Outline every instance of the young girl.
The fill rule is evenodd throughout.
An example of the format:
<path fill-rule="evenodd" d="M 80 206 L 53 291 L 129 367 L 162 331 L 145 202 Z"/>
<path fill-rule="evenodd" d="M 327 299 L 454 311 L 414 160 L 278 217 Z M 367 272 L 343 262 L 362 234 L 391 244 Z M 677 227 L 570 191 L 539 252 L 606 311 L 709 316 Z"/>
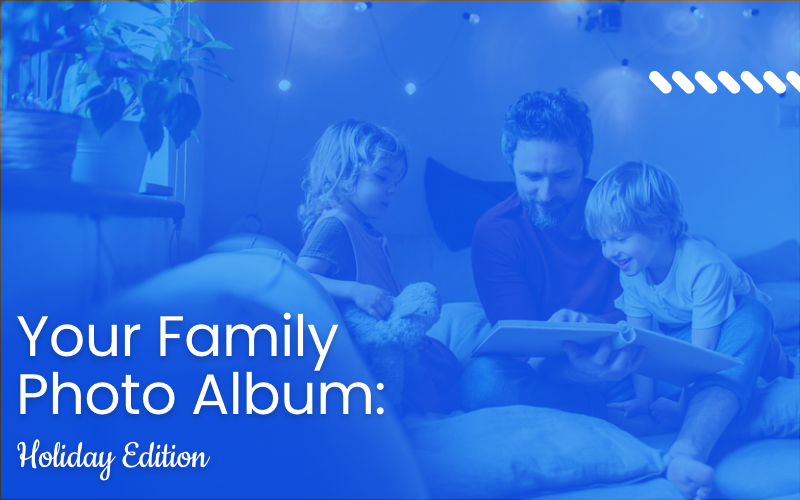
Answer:
<path fill-rule="evenodd" d="M 770 380 L 780 375 L 792 377 L 793 369 L 772 332 L 772 319 L 763 304 L 771 300 L 757 288 L 750 276 L 733 264 L 730 258 L 711 244 L 686 235 L 687 225 L 683 217 L 683 206 L 677 186 L 665 171 L 641 162 L 628 162 L 605 173 L 590 193 L 586 208 L 586 222 L 589 233 L 600 240 L 604 256 L 619 267 L 623 293 L 615 302 L 616 307 L 626 313 L 628 324 L 652 330 L 657 321 L 662 333 L 739 358 L 744 364 L 698 381 L 688 390 L 691 395 L 710 385 L 717 385 L 732 391 L 738 398 L 743 409 L 759 374 Z M 654 402 L 653 379 L 633 375 L 635 398 L 621 403 L 613 403 L 608 406 L 624 411 L 626 416 L 650 412 L 665 425 L 678 426 L 686 409 L 687 395 L 684 390 L 678 402 L 662 398 Z"/>
<path fill-rule="evenodd" d="M 355 120 L 346 120 L 329 127 L 315 145 L 303 182 L 306 199 L 298 211 L 306 241 L 296 263 L 315 277 L 337 302 L 351 301 L 368 314 L 378 320 L 386 318 L 393 308 L 389 297 L 398 295 L 403 288 L 394 273 L 386 237 L 375 230 L 366 220 L 381 217 L 392 201 L 398 186 L 406 174 L 408 167 L 405 144 L 394 132 L 374 124 Z M 435 411 L 445 413 L 455 409 L 456 382 L 460 376 L 461 367 L 454 355 L 439 341 L 426 337 L 419 355 L 421 372 L 407 369 L 403 391 L 403 409 L 407 412 Z"/>

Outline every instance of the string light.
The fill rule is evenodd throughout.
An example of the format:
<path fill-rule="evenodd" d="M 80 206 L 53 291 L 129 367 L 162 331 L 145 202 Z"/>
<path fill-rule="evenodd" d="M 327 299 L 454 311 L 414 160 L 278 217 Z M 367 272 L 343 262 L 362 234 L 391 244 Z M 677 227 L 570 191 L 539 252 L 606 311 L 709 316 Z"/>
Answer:
<path fill-rule="evenodd" d="M 376 31 L 382 54 L 388 68 L 398 81 L 405 84 L 405 90 L 408 95 L 412 95 L 417 91 L 417 87 L 426 85 L 437 77 L 449 59 L 464 24 L 460 24 L 454 35 L 449 47 L 440 65 L 430 77 L 416 84 L 407 82 L 394 68 L 386 53 L 383 37 L 380 28 L 374 15 L 370 9 L 368 14 L 372 21 Z M 477 14 L 469 13 L 463 13 L 462 18 L 475 26 L 481 20 Z M 370 2 L 364 2 L 366 5 L 366 10 L 370 8 Z"/>
<path fill-rule="evenodd" d="M 281 104 L 284 99 L 284 92 L 290 88 L 291 84 L 288 79 L 285 78 L 289 70 L 295 33 L 299 11 L 300 1 L 295 1 L 295 7 L 289 41 L 283 73 L 284 78 L 278 84 L 278 88 L 283 92 L 278 95 L 277 103 L 275 109 L 269 135 L 264 152 L 263 157 L 265 161 L 269 162 L 276 129 L 280 115 Z M 254 195 L 251 212 L 253 215 L 257 211 L 258 203 L 264 181 L 265 175 L 269 168 L 262 168 Z"/>
<path fill-rule="evenodd" d="M 606 37 L 604 32 L 601 31 L 601 38 L 615 61 L 622 61 L 622 73 L 627 75 L 627 67 L 629 62 L 638 59 L 646 54 L 656 47 L 660 45 L 667 39 L 677 30 L 683 27 L 688 21 L 692 20 L 692 17 L 695 13 L 696 8 L 691 6 L 691 14 L 687 14 L 682 22 L 676 25 L 654 43 L 637 54 L 631 57 L 622 59 L 616 53 Z M 596 15 L 591 15 L 591 11 L 587 9 L 587 15 L 590 16 L 584 29 L 588 32 L 595 27 L 597 20 L 600 17 Z M 578 20 L 580 25 L 581 19 L 579 16 Z"/>
<path fill-rule="evenodd" d="M 602 32 L 618 32 L 622 30 L 622 13 L 620 8 L 616 6 L 610 5 L 598 10 L 599 22 L 599 30 Z"/>
<path fill-rule="evenodd" d="M 758 15 L 760 10 L 756 9 L 745 9 L 743 12 L 743 17 L 747 19 L 749 19 Z"/>
<path fill-rule="evenodd" d="M 462 14 L 462 18 L 463 18 L 469 22 L 474 25 L 476 25 L 480 22 L 480 18 L 478 14 L 470 13 L 466 12 Z"/>
<path fill-rule="evenodd" d="M 705 17 L 703 12 L 698 8 L 694 6 L 690 6 L 690 12 L 696 17 L 701 20 Z"/>
<path fill-rule="evenodd" d="M 364 12 L 372 6 L 371 2 L 369 2 L 359 1 L 355 3 L 354 8 L 355 11 L 360 13 Z"/>

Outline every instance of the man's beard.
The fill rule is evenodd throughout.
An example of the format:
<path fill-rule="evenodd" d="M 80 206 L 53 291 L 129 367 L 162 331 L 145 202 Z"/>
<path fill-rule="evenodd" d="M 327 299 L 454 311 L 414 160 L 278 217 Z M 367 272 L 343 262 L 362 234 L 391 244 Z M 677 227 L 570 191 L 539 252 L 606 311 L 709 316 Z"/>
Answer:
<path fill-rule="evenodd" d="M 559 208 L 549 210 L 541 207 L 539 203 L 523 196 L 520 196 L 523 205 L 532 223 L 536 226 L 543 229 L 550 229 L 558 226 L 566 219 L 575 203 L 576 199 L 562 202 Z"/>

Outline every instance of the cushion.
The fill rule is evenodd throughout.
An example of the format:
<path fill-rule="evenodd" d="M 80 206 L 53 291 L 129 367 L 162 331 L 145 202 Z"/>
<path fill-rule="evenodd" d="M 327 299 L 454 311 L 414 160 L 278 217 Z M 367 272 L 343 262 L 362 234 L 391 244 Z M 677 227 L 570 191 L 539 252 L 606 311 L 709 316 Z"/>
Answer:
<path fill-rule="evenodd" d="M 674 485 L 662 477 L 629 484 L 623 484 L 563 492 L 540 496 L 535 498 L 542 499 L 624 499 L 667 499 L 684 500 L 683 496 Z"/>
<path fill-rule="evenodd" d="M 759 289 L 770 296 L 773 299 L 767 305 L 772 314 L 774 322 L 774 329 L 778 332 L 790 329 L 795 329 L 800 323 L 800 282 L 796 281 L 772 282 L 762 283 L 758 285 Z M 784 345 L 798 345 L 797 331 L 793 332 L 785 332 L 789 335 L 778 335 Z"/>
<path fill-rule="evenodd" d="M 780 377 L 769 383 L 760 378 L 758 384 L 752 395 L 744 414 L 732 422 L 730 426 L 723 435 L 723 439 L 752 439 L 792 437 L 797 438 L 800 434 L 800 386 L 797 379 L 788 379 Z"/>
<path fill-rule="evenodd" d="M 800 276 L 800 245 L 797 240 L 788 240 L 768 249 L 736 260 L 735 264 L 750 275 L 756 284 L 774 281 L 797 281 Z"/>
<path fill-rule="evenodd" d="M 477 302 L 479 299 L 472 272 L 471 257 L 471 249 L 467 248 L 454 252 L 449 250 L 443 242 L 435 235 L 386 234 L 392 255 L 393 267 L 401 283 L 429 282 L 434 284 L 438 290 L 443 303 L 462 302 Z"/>
<path fill-rule="evenodd" d="M 452 252 L 471 246 L 475 224 L 485 212 L 511 195 L 515 190 L 515 182 L 495 182 L 475 180 L 458 173 L 428 157 L 424 180 L 426 201 L 435 231 Z"/>
<path fill-rule="evenodd" d="M 715 495 L 711 498 L 780 498 L 785 497 L 798 498 L 798 455 L 800 451 L 797 438 L 781 439 L 739 440 L 723 440 L 715 447 L 708 461 L 715 470 Z M 635 496 L 615 496 L 620 494 L 629 495 L 628 487 L 607 488 L 614 495 L 600 496 L 603 490 L 595 490 L 571 492 L 567 495 L 547 497 L 548 498 L 635 498 Z M 674 442 L 677 433 L 671 433 L 639 438 L 652 447 L 666 452 Z M 653 490 L 639 491 L 641 498 L 659 498 Z M 652 483 L 656 486 L 658 478 L 642 484 Z"/>
<path fill-rule="evenodd" d="M 91 316 L 89 321 L 75 322 L 49 318 L 47 329 L 64 323 L 97 325 L 100 349 L 108 348 L 108 324 L 141 324 L 141 330 L 131 336 L 131 356 L 124 356 L 124 337 L 120 331 L 117 358 L 93 356 L 86 344 L 74 358 L 60 358 L 40 339 L 35 361 L 23 356 L 5 358 L 3 369 L 15 373 L 47 373 L 60 370 L 65 381 L 75 382 L 84 391 L 99 380 L 114 384 L 120 392 L 119 406 L 110 415 L 93 415 L 84 404 L 82 416 L 65 412 L 54 419 L 48 396 L 30 401 L 28 414 L 4 414 L 3 429 L 13 428 L 18 436 L 34 436 L 43 443 L 68 442 L 74 447 L 82 439 L 84 450 L 113 450 L 117 459 L 110 470 L 115 490 L 129 496 L 249 498 L 260 497 L 392 497 L 415 498 L 429 496 L 401 426 L 352 343 L 334 302 L 315 279 L 276 250 L 246 250 L 238 252 L 214 253 L 170 269 L 134 287 Z M 41 470 L 16 468 L 12 478 L 3 482 L 3 497 L 107 497 L 111 491 L 93 469 L 69 481 L 41 481 Z M 126 474 L 118 452 L 130 441 L 137 440 L 142 451 L 153 440 L 178 444 L 178 450 L 201 451 L 211 458 L 210 469 L 185 469 L 167 476 L 157 469 L 142 469 Z M 295 333 L 299 313 L 304 314 L 304 356 L 298 357 L 294 340 L 290 356 L 283 355 L 284 335 L 278 335 L 279 356 L 269 356 L 270 335 L 262 331 L 255 336 L 255 356 L 250 358 L 246 333 L 235 333 L 231 357 L 226 354 L 226 325 L 272 325 L 279 333 L 287 323 Z M 270 415 L 246 414 L 246 374 L 250 371 L 254 382 L 269 382 L 281 392 L 280 405 Z M 219 356 L 192 356 L 186 346 L 187 330 L 197 324 L 219 325 Z M 175 394 L 174 408 L 164 415 L 150 415 L 142 407 L 142 390 L 152 382 L 168 382 Z M 366 383 L 371 389 L 371 414 L 365 414 L 366 397 L 357 389 L 349 395 L 349 415 L 342 414 L 342 398 L 336 390 L 328 394 L 326 416 L 320 413 L 319 387 L 321 383 Z M 205 407 L 197 414 L 192 414 L 207 374 L 214 374 L 227 414 L 214 407 Z M 293 408 L 303 408 L 306 383 L 313 383 L 313 414 L 293 415 L 284 409 L 284 383 L 290 383 Z M 308 328 L 313 323 L 324 342 L 334 324 L 339 326 L 320 371 L 314 371 L 319 357 Z M 3 340 L 3 349 L 28 354 L 28 340 L 18 323 Z M 134 391 L 133 404 L 141 413 L 133 417 L 125 411 L 125 392 L 118 387 L 128 373 L 142 386 Z M 160 315 L 182 316 L 184 320 L 169 323 L 166 330 L 182 337 L 166 341 L 167 357 L 159 356 Z M 270 391 L 260 390 L 252 398 L 261 409 L 271 406 Z M 239 372 L 239 414 L 234 414 L 232 373 Z M 197 350 L 205 351 L 211 343 L 211 335 L 200 331 L 195 337 Z M 156 390 L 151 400 L 156 409 L 166 405 L 165 391 Z M 205 400 L 215 400 L 211 388 Z M 388 408 L 381 416 L 378 407 Z M 293 318 L 284 321 L 287 311 Z"/>
<path fill-rule="evenodd" d="M 428 335 L 440 341 L 449 348 L 463 365 L 469 360 L 474 349 L 488 336 L 491 326 L 480 303 L 472 302 L 443 304 L 439 321 L 428 331 Z"/>
<path fill-rule="evenodd" d="M 661 474 L 665 467 L 662 453 L 650 447 L 608 422 L 590 417 L 551 409 L 522 406 L 510 406 L 483 409 L 469 413 L 455 412 L 449 416 L 433 415 L 405 417 L 404 422 L 410 442 L 432 494 L 437 497 L 519 497 L 569 488 L 586 487 L 645 479 Z"/>
<path fill-rule="evenodd" d="M 206 249 L 205 253 L 237 252 L 241 250 L 256 249 L 266 249 L 277 250 L 285 254 L 292 262 L 296 262 L 297 257 L 292 251 L 274 239 L 259 234 L 251 233 L 234 233 L 224 237 L 214 243 Z"/>
<path fill-rule="evenodd" d="M 721 443 L 712 454 L 710 462 L 715 468 L 715 498 L 745 499 L 750 498 L 775 498 L 787 496 L 797 499 L 800 480 L 800 449 L 797 439 L 767 439 L 754 441 Z"/>

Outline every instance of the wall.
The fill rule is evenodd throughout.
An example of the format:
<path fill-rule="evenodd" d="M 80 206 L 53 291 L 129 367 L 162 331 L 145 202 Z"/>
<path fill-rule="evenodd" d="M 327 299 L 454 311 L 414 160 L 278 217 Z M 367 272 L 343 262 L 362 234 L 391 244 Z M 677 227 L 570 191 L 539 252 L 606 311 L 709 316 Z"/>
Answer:
<path fill-rule="evenodd" d="M 409 97 L 386 64 L 369 13 L 356 13 L 351 2 L 305 2 L 300 4 L 287 77 L 293 84 L 288 92 L 279 91 L 276 83 L 284 77 L 295 2 L 208 2 L 204 16 L 215 35 L 238 49 L 234 52 L 218 51 L 218 60 L 235 83 L 211 76 L 206 79 L 204 110 L 205 187 L 199 240 L 201 248 L 224 236 L 243 215 L 253 210 L 266 221 L 264 232 L 297 251 L 302 245 L 296 215 L 305 156 L 326 126 L 347 116 L 370 120 L 399 129 L 411 145 L 410 172 L 391 209 L 376 225 L 388 234 L 434 235 L 423 199 L 422 182 L 425 159 L 430 156 L 464 174 L 486 180 L 507 180 L 511 176 L 500 152 L 500 127 L 504 111 L 524 91 L 575 88 L 590 106 L 596 141 L 590 176 L 595 177 L 622 160 L 643 159 L 667 168 L 682 188 L 691 231 L 707 236 L 735 257 L 798 236 L 798 129 L 777 127 L 778 104 L 797 104 L 798 92 L 790 88 L 783 99 L 768 88 L 759 96 L 744 88 L 740 94 L 674 91 L 664 96 L 646 79 L 650 71 L 716 74 L 723 69 L 736 76 L 746 69 L 760 77 L 768 67 L 781 77 L 798 66 L 797 2 L 759 2 L 760 15 L 748 20 L 741 15 L 749 2 L 698 2 L 706 17 L 700 20 L 690 14 L 688 2 L 626 2 L 623 6 L 623 30 L 619 33 L 584 32 L 575 25 L 582 6 L 575 2 L 375 2 L 371 11 L 385 38 L 385 53 L 402 79 L 418 83 L 436 73 L 458 28 L 458 40 L 437 78 Z M 479 13 L 481 22 L 474 26 L 460 19 L 463 11 Z M 625 56 L 632 61 L 625 75 L 619 61 Z"/>

